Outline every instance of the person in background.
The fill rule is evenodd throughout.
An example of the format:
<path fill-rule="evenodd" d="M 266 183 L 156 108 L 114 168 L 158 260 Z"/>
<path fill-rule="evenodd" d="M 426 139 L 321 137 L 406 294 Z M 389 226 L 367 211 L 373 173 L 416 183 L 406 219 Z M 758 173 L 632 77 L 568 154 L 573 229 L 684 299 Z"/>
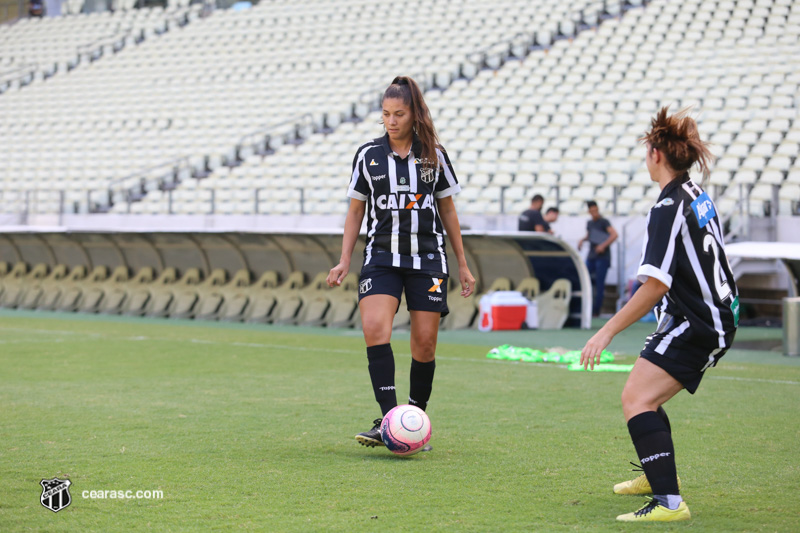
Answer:
<path fill-rule="evenodd" d="M 553 234 L 553 232 L 550 225 L 556 222 L 558 218 L 559 214 L 559 208 L 555 207 L 548 208 L 543 216 L 544 222 L 544 231 L 548 233 Z"/>
<path fill-rule="evenodd" d="M 28 13 L 30 17 L 42 18 L 44 15 L 44 0 L 29 0 L 29 4 Z"/>
<path fill-rule="evenodd" d="M 578 249 L 582 248 L 583 242 L 589 241 L 590 247 L 586 262 L 587 268 L 593 281 L 594 290 L 593 315 L 598 316 L 602 307 L 604 297 L 605 279 L 610 266 L 610 246 L 619 236 L 608 220 L 600 215 L 597 203 L 591 200 L 586 203 L 591 218 L 587 223 L 587 234 L 578 242 Z"/>
<path fill-rule="evenodd" d="M 539 194 L 537 194 L 532 197 L 530 207 L 519 216 L 518 223 L 518 231 L 532 231 L 545 232 L 545 221 L 541 213 L 544 201 L 544 198 Z"/>

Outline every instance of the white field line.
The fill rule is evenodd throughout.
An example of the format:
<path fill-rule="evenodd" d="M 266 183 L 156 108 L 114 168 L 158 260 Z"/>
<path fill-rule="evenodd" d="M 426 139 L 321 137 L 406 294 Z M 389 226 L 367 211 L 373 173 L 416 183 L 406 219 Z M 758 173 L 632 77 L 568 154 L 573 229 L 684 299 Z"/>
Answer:
<path fill-rule="evenodd" d="M 218 341 L 192 338 L 188 339 L 174 339 L 142 336 L 124 337 L 117 337 L 96 333 L 85 333 L 69 331 L 14 328 L 6 328 L 0 327 L 0 331 L 11 331 L 27 333 L 42 333 L 76 335 L 86 335 L 92 338 L 105 340 L 109 339 L 122 341 L 183 342 L 211 345 L 223 345 L 239 347 L 265 349 L 288 350 L 307 352 L 316 352 L 316 350 L 299 346 L 249 342 L 225 341 Z M 777 384 L 800 385 L 798 381 L 709 375 L 708 379 Z M 490 359 L 477 359 L 443 356 L 438 356 L 437 360 L 474 363 L 507 364 L 507 362 Z M 62 343 L 65 339 L 56 339 L 48 340 L 43 339 L 39 340 L 0 340 L 0 344 L 33 343 Z M 564 369 L 568 366 L 559 364 L 527 362 L 517 364 L 524 366 Z M 327 348 L 325 352 L 359 355 L 365 353 L 359 350 L 335 349 Z M 395 353 L 395 356 L 410 357 L 408 353 Z"/>

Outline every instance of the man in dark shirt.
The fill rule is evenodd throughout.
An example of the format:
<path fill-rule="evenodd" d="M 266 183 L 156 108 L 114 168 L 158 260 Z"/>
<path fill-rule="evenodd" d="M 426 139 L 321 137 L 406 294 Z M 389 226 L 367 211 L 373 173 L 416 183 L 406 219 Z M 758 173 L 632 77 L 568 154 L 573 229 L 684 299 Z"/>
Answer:
<path fill-rule="evenodd" d="M 544 231 L 548 233 L 553 234 L 550 224 L 556 222 L 558 218 L 559 214 L 559 208 L 555 207 L 548 208 L 543 216 L 544 222 Z"/>
<path fill-rule="evenodd" d="M 519 216 L 518 223 L 518 231 L 537 231 L 542 232 L 546 231 L 546 223 L 541 213 L 544 199 L 540 194 L 537 194 L 532 197 L 530 207 Z"/>
<path fill-rule="evenodd" d="M 590 245 L 589 252 L 586 263 L 594 284 L 595 291 L 593 303 L 593 316 L 599 316 L 604 296 L 605 279 L 610 265 L 610 254 L 609 247 L 619 236 L 608 220 L 601 216 L 596 202 L 588 200 L 587 205 L 591 218 L 587 223 L 587 234 L 578 243 L 579 250 L 584 242 L 588 241 Z"/>

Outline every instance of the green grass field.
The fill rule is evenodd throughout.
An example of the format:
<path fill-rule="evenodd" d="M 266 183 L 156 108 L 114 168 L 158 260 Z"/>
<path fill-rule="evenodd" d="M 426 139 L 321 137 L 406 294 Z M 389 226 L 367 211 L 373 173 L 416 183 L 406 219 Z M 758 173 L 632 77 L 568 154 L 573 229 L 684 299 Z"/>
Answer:
<path fill-rule="evenodd" d="M 352 439 L 379 414 L 371 393 L 361 332 L 0 311 L 0 531 L 445 531 L 800 531 L 800 421 L 800 361 L 773 352 L 732 350 L 706 377 L 695 397 L 683 392 L 668 404 L 684 496 L 695 518 L 688 523 L 635 525 L 615 523 L 615 515 L 639 508 L 642 498 L 612 495 L 611 486 L 632 476 L 628 462 L 635 458 L 618 402 L 626 374 L 571 372 L 557 365 L 486 360 L 487 349 L 500 344 L 579 349 L 592 332 L 575 330 L 552 332 L 441 332 L 431 414 L 434 451 L 400 459 L 384 449 L 364 449 Z M 73 504 L 56 515 L 39 504 L 41 478 L 70 478 Z M 623 364 L 632 362 L 652 324 L 637 324 L 611 344 Z M 397 359 L 399 400 L 408 395 L 408 333 L 396 333 L 393 342 Z M 81 493 L 92 490 L 162 490 L 164 499 L 84 499 Z M 779 340 L 781 330 L 741 330 L 739 339 Z"/>

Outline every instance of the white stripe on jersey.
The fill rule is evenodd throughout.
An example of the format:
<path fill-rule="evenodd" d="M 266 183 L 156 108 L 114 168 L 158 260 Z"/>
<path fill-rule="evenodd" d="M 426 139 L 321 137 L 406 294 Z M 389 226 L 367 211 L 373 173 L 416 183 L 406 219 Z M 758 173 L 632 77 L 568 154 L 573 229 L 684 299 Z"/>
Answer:
<path fill-rule="evenodd" d="M 696 253 L 687 225 L 684 225 L 681 232 L 685 250 L 700 288 L 704 302 L 710 310 L 714 327 L 719 336 L 719 348 L 725 348 L 725 336 L 719 311 L 714 304 L 709 285 L 703 275 L 703 271 Z"/>
<path fill-rule="evenodd" d="M 442 171 L 437 173 L 437 179 L 443 175 L 446 180 L 448 184 L 448 189 L 452 187 L 457 184 L 455 178 L 451 172 L 446 162 L 443 152 L 437 148 L 436 152 L 439 165 Z"/>
<path fill-rule="evenodd" d="M 673 329 L 666 335 L 655 349 L 655 351 L 663 356 L 673 339 L 679 336 L 688 329 L 690 325 L 688 320 L 684 320 L 680 325 Z"/>
<path fill-rule="evenodd" d="M 373 221 L 372 226 L 368 228 L 367 241 L 365 249 L 365 256 L 364 265 L 369 264 L 372 256 L 372 247 L 374 243 L 377 226 L 377 216 L 374 202 L 371 203 L 370 215 Z M 374 198 L 375 194 L 374 185 L 371 179 L 367 179 L 370 189 L 370 197 Z M 362 159 L 363 165 L 363 171 L 365 176 L 369 175 L 367 167 L 366 159 Z"/>
<path fill-rule="evenodd" d="M 358 178 L 359 164 L 365 163 L 364 156 L 367 151 L 375 145 L 369 144 L 360 151 L 355 165 L 353 171 L 347 193 L 348 197 L 364 201 L 368 198 L 355 191 L 355 186 Z"/>
<path fill-rule="evenodd" d="M 392 220 L 392 232 L 390 242 L 390 250 L 392 254 L 392 265 L 396 267 L 400 267 L 399 240 L 399 236 L 400 216 L 397 210 L 391 212 Z M 398 186 L 397 179 L 397 171 L 394 157 L 388 157 L 388 176 L 391 193 L 397 193 Z"/>
<path fill-rule="evenodd" d="M 421 269 L 421 261 L 419 255 L 419 241 L 418 237 L 419 227 L 419 216 L 417 210 L 411 210 L 410 237 L 410 253 L 413 263 L 413 268 L 417 269 Z M 408 162 L 410 193 L 417 194 L 418 179 L 415 161 L 417 158 L 413 153 L 409 153 Z"/>
<path fill-rule="evenodd" d="M 388 176 L 390 188 L 390 193 L 397 193 L 398 186 L 397 179 L 397 174 L 396 163 L 393 156 L 392 158 L 391 156 L 387 158 L 388 162 Z"/>
<path fill-rule="evenodd" d="M 685 217 L 683 213 L 684 205 L 682 201 L 678 206 L 676 211 L 676 215 L 673 221 L 673 224 L 670 230 L 669 243 L 663 261 L 659 268 L 664 272 L 668 272 L 673 259 L 678 234 L 685 221 Z"/>

